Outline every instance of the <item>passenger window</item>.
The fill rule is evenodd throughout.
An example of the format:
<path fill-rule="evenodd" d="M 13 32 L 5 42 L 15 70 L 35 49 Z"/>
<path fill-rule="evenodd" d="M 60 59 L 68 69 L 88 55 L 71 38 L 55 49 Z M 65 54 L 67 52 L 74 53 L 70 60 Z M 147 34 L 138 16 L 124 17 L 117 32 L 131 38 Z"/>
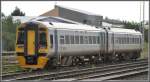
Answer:
<path fill-rule="evenodd" d="M 129 45 L 130 43 L 130 36 L 129 38 Z"/>
<path fill-rule="evenodd" d="M 79 36 L 75 36 L 75 43 L 78 44 L 79 44 Z"/>
<path fill-rule="evenodd" d="M 118 42 L 120 45 L 120 38 L 118 36 Z"/>
<path fill-rule="evenodd" d="M 60 36 L 60 44 L 64 44 L 65 43 L 65 39 L 64 36 Z"/>
<path fill-rule="evenodd" d="M 71 40 L 71 44 L 74 44 L 74 36 L 70 36 Z"/>
<path fill-rule="evenodd" d="M 123 44 L 125 44 L 125 37 L 123 37 Z"/>
<path fill-rule="evenodd" d="M 24 31 L 19 31 L 18 34 L 17 44 L 24 44 Z"/>
<path fill-rule="evenodd" d="M 132 38 L 132 42 L 134 45 L 134 38 Z"/>
<path fill-rule="evenodd" d="M 130 41 L 130 45 L 131 43 L 131 36 L 130 39 L 129 38 Z"/>
<path fill-rule="evenodd" d="M 125 44 L 127 44 L 127 37 L 125 38 L 126 40 Z"/>
<path fill-rule="evenodd" d="M 119 38 L 115 37 L 115 43 L 119 44 L 118 43 L 118 39 Z"/>
<path fill-rule="evenodd" d="M 129 39 L 129 43 L 131 44 L 131 36 Z"/>
<path fill-rule="evenodd" d="M 89 44 L 92 44 L 92 38 L 93 37 L 89 36 Z"/>
<path fill-rule="evenodd" d="M 121 38 L 121 44 L 123 44 L 123 38 Z"/>
<path fill-rule="evenodd" d="M 120 36 L 121 43 L 122 45 L 122 38 Z"/>
<path fill-rule="evenodd" d="M 132 42 L 134 45 L 134 38 L 132 38 Z"/>
<path fill-rule="evenodd" d="M 50 38 L 51 48 L 53 48 L 53 35 L 51 33 Z"/>
<path fill-rule="evenodd" d="M 101 42 L 103 45 L 103 36 L 101 32 Z"/>
<path fill-rule="evenodd" d="M 141 37 L 139 37 L 139 42 L 141 45 Z"/>
<path fill-rule="evenodd" d="M 124 44 L 124 38 L 122 38 L 122 44 Z"/>
<path fill-rule="evenodd" d="M 80 44 L 83 44 L 83 36 L 80 36 Z"/>
<path fill-rule="evenodd" d="M 126 38 L 124 38 L 123 42 L 125 45 L 126 39 Z"/>
<path fill-rule="evenodd" d="M 122 38 L 122 44 L 124 44 L 124 38 Z"/>
<path fill-rule="evenodd" d="M 97 36 L 97 44 L 100 44 L 100 38 L 101 37 Z"/>
<path fill-rule="evenodd" d="M 40 32 L 40 37 L 39 35 L 40 39 L 39 37 L 39 43 L 41 47 L 47 47 L 47 46 L 46 33 L 44 32 Z"/>
<path fill-rule="evenodd" d="M 121 44 L 121 38 L 119 36 L 119 44 Z"/>
<path fill-rule="evenodd" d="M 113 45 L 113 34 L 111 37 L 111 42 Z"/>
<path fill-rule="evenodd" d="M 86 35 L 84 38 L 85 42 L 83 43 L 88 44 L 88 37 Z"/>
<path fill-rule="evenodd" d="M 130 37 L 131 43 L 132 45 L 133 42 L 132 37 L 131 39 Z"/>
<path fill-rule="evenodd" d="M 93 36 L 93 44 L 96 44 L 96 36 Z"/>
<path fill-rule="evenodd" d="M 129 38 L 127 36 L 127 44 L 129 44 Z"/>
<path fill-rule="evenodd" d="M 133 44 L 135 44 L 135 38 L 133 38 Z"/>
<path fill-rule="evenodd" d="M 70 41 L 68 40 L 70 40 L 68 35 L 66 35 L 65 38 L 65 44 L 70 44 Z"/>

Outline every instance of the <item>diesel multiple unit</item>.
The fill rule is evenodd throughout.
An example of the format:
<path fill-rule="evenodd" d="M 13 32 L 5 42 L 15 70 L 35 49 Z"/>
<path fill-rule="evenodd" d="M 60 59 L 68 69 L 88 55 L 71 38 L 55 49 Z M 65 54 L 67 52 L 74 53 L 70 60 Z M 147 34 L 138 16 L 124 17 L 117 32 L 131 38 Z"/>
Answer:
<path fill-rule="evenodd" d="M 105 61 L 103 62 L 112 61 L 125 60 L 136 59 L 140 57 L 140 54 L 142 50 L 142 35 L 139 31 L 120 28 L 115 28 L 105 27 L 97 28 L 93 26 L 91 26 L 80 24 L 76 24 L 68 22 L 57 22 L 51 19 L 46 21 L 40 20 L 26 22 L 22 24 L 17 28 L 16 37 L 16 50 L 17 56 L 19 63 L 20 66 L 24 68 L 39 68 L 41 69 L 48 65 L 48 66 L 69 65 L 84 64 L 85 62 L 94 63 L 100 61 Z"/>

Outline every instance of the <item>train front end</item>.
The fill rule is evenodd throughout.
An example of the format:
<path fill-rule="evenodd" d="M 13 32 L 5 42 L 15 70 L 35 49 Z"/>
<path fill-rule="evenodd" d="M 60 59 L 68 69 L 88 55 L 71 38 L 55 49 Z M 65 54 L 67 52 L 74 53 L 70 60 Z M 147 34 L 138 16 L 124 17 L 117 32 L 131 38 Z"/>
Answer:
<path fill-rule="evenodd" d="M 44 26 L 38 23 L 32 22 L 26 22 L 28 23 L 24 23 L 20 25 L 17 29 L 16 36 L 16 49 L 17 59 L 19 63 L 19 65 L 23 68 L 40 69 L 44 68 L 48 60 L 47 53 L 48 55 L 49 49 L 49 45 L 50 45 L 48 41 L 48 29 Z"/>

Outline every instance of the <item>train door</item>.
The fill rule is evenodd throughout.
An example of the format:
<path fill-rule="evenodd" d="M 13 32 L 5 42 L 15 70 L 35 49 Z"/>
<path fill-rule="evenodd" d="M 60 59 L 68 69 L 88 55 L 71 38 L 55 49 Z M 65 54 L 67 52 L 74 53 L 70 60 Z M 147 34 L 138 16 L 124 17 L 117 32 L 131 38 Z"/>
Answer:
<path fill-rule="evenodd" d="M 108 43 L 108 52 L 112 52 L 113 48 L 113 33 L 109 31 L 107 36 L 108 38 L 107 37 Z"/>
<path fill-rule="evenodd" d="M 101 32 L 101 48 L 102 52 L 106 52 L 106 42 L 107 44 L 106 39 L 107 41 L 106 36 L 106 32 Z"/>
<path fill-rule="evenodd" d="M 26 62 L 26 64 L 31 65 L 37 65 L 38 53 L 38 26 L 37 25 L 31 26 L 29 24 L 29 26 L 25 28 L 25 42 L 24 47 L 25 45 L 24 50 Z"/>
<path fill-rule="evenodd" d="M 104 37 L 104 52 L 107 53 L 108 47 L 108 41 L 107 43 L 108 39 L 108 34 L 106 30 L 103 37 Z"/>
<path fill-rule="evenodd" d="M 30 30 L 28 31 L 27 32 L 27 43 L 28 47 L 27 45 L 27 52 L 28 50 L 27 54 L 30 55 L 34 55 L 35 53 L 35 31 L 34 30 Z"/>
<path fill-rule="evenodd" d="M 104 49 L 104 39 L 103 34 L 105 33 L 101 32 L 100 34 L 101 40 L 100 38 L 101 42 L 100 40 L 101 44 L 101 50 L 103 53 Z"/>
<path fill-rule="evenodd" d="M 56 35 L 54 33 L 54 29 L 50 29 L 49 31 L 48 29 L 49 40 L 50 42 L 50 46 L 51 54 L 54 54 L 55 46 L 55 37 Z"/>

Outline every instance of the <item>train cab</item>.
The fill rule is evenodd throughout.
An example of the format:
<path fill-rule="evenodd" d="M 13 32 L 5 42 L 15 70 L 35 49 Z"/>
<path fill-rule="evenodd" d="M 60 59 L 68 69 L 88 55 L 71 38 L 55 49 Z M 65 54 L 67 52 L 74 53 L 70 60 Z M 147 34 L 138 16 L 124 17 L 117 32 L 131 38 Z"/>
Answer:
<path fill-rule="evenodd" d="M 21 67 L 26 68 L 44 68 L 44 67 L 46 64 L 48 60 L 47 55 L 49 49 L 48 36 L 48 31 L 46 27 L 40 24 L 32 22 L 26 22 L 28 23 L 21 24 L 20 27 L 17 28 L 16 37 L 16 52 L 18 61 Z"/>

